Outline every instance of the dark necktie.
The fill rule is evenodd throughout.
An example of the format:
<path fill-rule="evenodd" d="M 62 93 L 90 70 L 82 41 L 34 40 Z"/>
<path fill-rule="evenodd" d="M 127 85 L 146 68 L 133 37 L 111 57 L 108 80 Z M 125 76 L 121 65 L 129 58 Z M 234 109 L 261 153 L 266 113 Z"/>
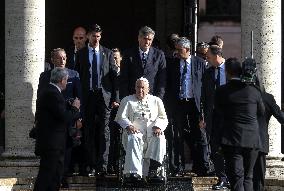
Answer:
<path fill-rule="evenodd" d="M 97 58 L 95 50 L 93 50 L 93 54 L 92 69 L 92 85 L 93 89 L 98 88 L 98 80 L 97 65 Z"/>
<path fill-rule="evenodd" d="M 187 70 L 187 65 L 185 59 L 184 61 L 184 65 L 181 78 L 181 95 L 184 96 L 185 96 L 186 88 L 185 82 Z"/>
<path fill-rule="evenodd" d="M 217 73 L 216 82 L 215 80 L 216 87 L 219 87 L 220 85 L 220 67 L 217 67 L 218 72 Z"/>
<path fill-rule="evenodd" d="M 146 53 L 144 51 L 142 54 L 142 62 L 143 68 L 145 68 L 147 61 L 146 57 Z"/>

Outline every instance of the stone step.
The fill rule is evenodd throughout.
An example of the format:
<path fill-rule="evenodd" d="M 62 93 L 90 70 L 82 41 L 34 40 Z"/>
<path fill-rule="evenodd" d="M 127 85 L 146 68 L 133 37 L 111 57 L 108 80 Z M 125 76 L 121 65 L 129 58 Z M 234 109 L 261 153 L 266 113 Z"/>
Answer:
<path fill-rule="evenodd" d="M 185 177 L 180 177 L 168 178 L 168 182 L 166 186 L 156 186 L 154 185 L 148 186 L 143 185 L 143 187 L 136 187 L 135 190 L 156 191 L 162 190 L 175 191 L 190 191 L 191 185 L 191 181 L 193 185 L 194 191 L 212 191 L 211 186 L 217 182 L 217 177 L 195 177 L 187 176 Z M 100 191 L 115 191 L 120 190 L 127 191 L 133 190 L 133 188 L 122 188 L 116 177 L 112 176 L 109 176 L 104 179 L 93 177 L 89 177 L 76 176 L 72 177 L 68 177 L 68 181 L 71 187 L 67 189 L 61 189 L 61 191 L 89 191 L 93 190 Z M 28 178 L 0 178 L 0 191 L 32 191 L 35 179 L 33 176 Z M 284 191 L 284 177 L 279 179 L 274 179 L 270 178 L 266 179 L 266 190 L 273 191 Z M 224 191 L 229 191 L 229 189 L 224 189 Z"/>
<path fill-rule="evenodd" d="M 66 189 L 60 189 L 63 191 L 70 191 L 81 190 L 79 191 L 87 190 L 85 191 L 94 190 L 102 190 L 106 191 L 123 190 L 127 191 L 133 190 L 133 188 L 124 187 L 122 188 L 116 177 L 106 177 L 105 179 L 93 177 L 92 178 L 88 177 L 77 176 L 73 177 L 69 177 L 67 180 L 69 183 L 70 188 Z M 0 178 L 0 191 L 9 191 L 11 190 L 16 191 L 25 191 L 23 190 L 31 191 L 34 184 L 35 178 L 31 177 L 32 178 Z M 185 177 L 181 178 L 170 178 L 166 186 L 170 190 L 184 190 L 189 191 L 192 186 L 191 181 L 192 181 L 191 177 Z M 139 185 L 136 190 L 153 190 L 157 191 L 161 190 L 161 191 L 165 190 L 165 186 L 149 185 Z"/>

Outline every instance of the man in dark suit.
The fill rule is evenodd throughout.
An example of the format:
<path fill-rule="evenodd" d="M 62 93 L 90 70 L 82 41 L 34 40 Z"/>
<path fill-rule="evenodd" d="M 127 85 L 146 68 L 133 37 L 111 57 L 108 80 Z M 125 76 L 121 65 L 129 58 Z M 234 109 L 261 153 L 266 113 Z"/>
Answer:
<path fill-rule="evenodd" d="M 259 117 L 258 119 L 260 130 L 260 138 L 262 147 L 259 151 L 258 157 L 255 164 L 253 174 L 253 185 L 254 191 L 264 191 L 265 176 L 266 168 L 266 155 L 268 154 L 269 150 L 269 140 L 268 127 L 269 121 L 272 115 L 277 119 L 279 123 L 284 124 L 284 115 L 280 108 L 277 104 L 274 98 L 274 96 L 266 92 L 265 92 L 264 88 L 261 88 L 262 92 L 262 99 L 265 106 L 265 113 L 264 115 Z"/>
<path fill-rule="evenodd" d="M 212 128 L 214 129 L 214 118 L 213 114 L 214 108 L 214 97 L 216 88 L 217 88 L 226 83 L 225 66 L 225 60 L 222 56 L 222 50 L 219 46 L 215 45 L 211 45 L 208 49 L 206 56 L 210 66 L 208 69 L 206 69 L 202 78 L 202 101 L 204 108 L 204 118 L 206 126 L 206 130 L 209 140 L 210 140 Z M 212 150 L 210 154 L 213 161 L 214 162 L 215 172 L 219 179 L 217 184 L 213 185 L 212 190 L 219 190 L 225 187 L 229 187 L 227 177 L 225 171 L 225 163 L 223 155 L 218 152 L 217 147 L 211 141 L 210 143 Z"/>
<path fill-rule="evenodd" d="M 205 67 L 205 61 L 201 58 L 190 55 L 190 49 L 191 43 L 187 38 L 182 37 L 177 40 L 176 46 L 176 54 L 178 58 L 173 59 L 173 63 L 168 63 L 168 69 L 167 88 L 169 96 L 168 100 L 172 103 L 171 107 L 175 113 L 174 117 L 175 125 L 173 138 L 174 136 L 174 161 L 172 165 L 173 167 L 172 172 L 175 176 L 180 174 L 184 167 L 184 142 L 185 140 L 191 150 L 193 162 L 193 171 L 200 175 L 207 174 L 208 168 L 207 153 L 203 151 L 207 148 L 206 137 L 204 137 L 204 129 L 199 128 L 198 124 L 199 120 L 200 112 L 201 82 L 202 77 Z"/>
<path fill-rule="evenodd" d="M 80 105 L 80 101 L 77 99 L 75 99 L 72 105 L 72 109 L 68 111 L 66 109 L 66 103 L 64 97 L 60 92 L 65 89 L 67 84 L 68 75 L 67 71 L 63 68 L 56 68 L 51 72 L 50 83 L 41 93 L 38 98 L 37 103 L 37 135 L 36 144 L 37 152 L 41 158 L 39 170 L 37 178 L 34 187 L 34 191 L 38 191 L 59 190 L 60 186 L 60 182 L 63 174 L 64 164 L 64 156 L 66 140 L 66 131 L 68 123 L 72 120 L 78 118 L 80 115 L 79 111 Z"/>
<path fill-rule="evenodd" d="M 212 138 L 216 143 L 217 145 L 221 145 L 223 150 L 226 163 L 226 168 L 232 191 L 249 191 L 253 190 L 253 185 L 252 181 L 253 173 L 253 168 L 258 155 L 258 150 L 260 147 L 258 119 L 258 116 L 264 114 L 264 106 L 262 100 L 260 91 L 252 85 L 245 83 L 240 80 L 240 76 L 242 72 L 240 62 L 234 58 L 228 58 L 225 63 L 226 76 L 229 81 L 226 85 L 222 86 L 216 90 L 215 99 L 215 105 L 216 119 L 218 119 L 218 125 L 214 125 L 214 129 Z"/>
<path fill-rule="evenodd" d="M 75 70 L 76 56 L 77 51 L 78 51 L 86 46 L 87 37 L 86 30 L 84 27 L 79 26 L 74 29 L 73 36 L 73 46 L 70 47 L 66 49 L 67 57 L 67 62 L 66 67 L 73 70 L 74 68 Z"/>
<path fill-rule="evenodd" d="M 88 164 L 91 169 L 88 176 L 94 176 L 97 170 L 98 175 L 105 175 L 107 168 L 109 149 L 110 138 L 109 125 L 110 112 L 112 107 L 118 107 L 119 100 L 115 81 L 117 78 L 117 73 L 112 52 L 108 49 L 100 45 L 100 41 L 102 33 L 102 29 L 99 25 L 95 24 L 89 28 L 87 36 L 90 44 L 77 52 L 76 69 L 79 72 L 81 80 L 83 96 L 82 102 L 84 115 L 83 120 L 85 129 L 84 130 L 86 144 L 86 148 L 88 152 Z"/>
<path fill-rule="evenodd" d="M 76 134 L 80 134 L 80 130 L 79 127 L 82 127 L 80 119 L 76 121 L 76 126 L 72 122 L 68 126 L 68 130 L 66 131 L 67 135 L 67 140 L 65 154 L 65 158 L 64 175 L 67 175 L 68 171 L 72 172 L 72 169 L 70 167 L 70 163 L 72 159 L 72 151 L 81 150 L 80 152 L 74 152 L 73 161 L 80 161 L 80 163 L 83 163 L 82 157 L 83 149 L 81 147 L 74 147 L 76 141 L 80 141 L 80 137 L 75 138 Z M 78 98 L 80 101 L 82 97 L 82 93 L 79 75 L 77 71 L 66 68 L 68 75 L 68 79 L 66 88 L 62 92 L 63 95 L 66 101 L 71 100 Z M 51 63 L 56 67 L 65 68 L 66 62 L 67 59 L 65 50 L 61 48 L 57 48 L 51 51 Z M 49 70 L 44 72 L 40 75 L 37 93 L 38 97 L 42 92 L 49 84 L 52 70 Z M 65 177 L 61 180 L 64 187 L 68 187 L 68 184 Z M 70 129 L 73 127 L 77 127 L 77 129 Z M 80 156 L 75 156 L 79 154 Z M 82 159 L 77 158 L 79 157 Z"/>
<path fill-rule="evenodd" d="M 166 79 L 166 63 L 165 56 L 163 52 L 151 46 L 154 38 L 155 33 L 150 27 L 144 26 L 139 30 L 138 39 L 139 46 L 128 50 L 123 54 L 123 60 L 121 65 L 120 78 L 120 97 L 121 99 L 126 96 L 131 95 L 135 93 L 135 83 L 137 79 L 141 77 L 145 77 L 149 81 L 150 89 L 150 94 L 157 96 L 162 99 L 164 95 L 165 91 Z"/>

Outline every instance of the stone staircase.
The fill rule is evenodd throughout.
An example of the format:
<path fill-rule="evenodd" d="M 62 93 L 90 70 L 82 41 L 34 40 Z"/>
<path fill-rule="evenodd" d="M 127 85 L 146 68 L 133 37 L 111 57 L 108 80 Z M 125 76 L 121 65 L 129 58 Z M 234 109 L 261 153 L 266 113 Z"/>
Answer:
<path fill-rule="evenodd" d="M 133 187 L 125 186 L 121 186 L 116 177 L 112 176 L 109 176 L 104 179 L 92 177 L 73 176 L 75 177 L 69 177 L 68 180 L 70 187 L 68 188 L 61 189 L 61 191 L 121 191 L 119 190 L 126 191 L 182 191 L 212 191 L 211 186 L 217 182 L 217 177 L 196 177 L 186 176 L 182 178 L 169 178 L 166 185 L 153 185 L 155 184 L 147 185 L 141 185 Z M 0 178 L 0 191 L 32 191 L 35 179 L 34 177 L 29 177 L 25 178 Z M 266 187 L 265 191 L 284 191 L 284 176 L 283 179 L 266 179 Z M 229 189 L 225 189 L 222 191 L 229 191 Z"/>
<path fill-rule="evenodd" d="M 127 191 L 141 190 L 141 191 L 145 190 L 150 191 L 162 191 L 166 190 L 171 191 L 191 191 L 193 187 L 194 191 L 200 191 L 211 190 L 210 188 L 212 184 L 216 183 L 217 179 L 216 177 L 195 177 L 187 176 L 180 178 L 169 178 L 166 185 L 157 185 L 153 184 L 145 185 L 135 185 L 135 187 L 123 186 L 118 182 L 116 177 L 112 176 L 109 176 L 103 179 L 102 178 L 74 176 L 75 177 L 69 177 L 68 180 L 70 187 L 67 189 L 61 189 L 61 191 L 89 191 L 93 190 L 100 191 L 116 191 L 120 190 Z M 35 179 L 35 178 L 31 177 L 29 178 L 0 178 L 0 191 L 32 191 Z"/>

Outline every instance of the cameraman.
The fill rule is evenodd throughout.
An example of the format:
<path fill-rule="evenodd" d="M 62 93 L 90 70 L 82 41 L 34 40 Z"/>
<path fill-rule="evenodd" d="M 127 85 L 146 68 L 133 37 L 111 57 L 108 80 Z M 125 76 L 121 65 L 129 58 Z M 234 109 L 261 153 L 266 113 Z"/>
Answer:
<path fill-rule="evenodd" d="M 242 71 L 241 65 L 236 58 L 229 58 L 225 63 L 226 78 L 230 81 L 225 85 L 216 90 L 215 99 L 215 110 L 218 122 L 213 132 L 214 136 L 212 138 L 215 143 L 220 145 L 224 154 L 226 165 L 227 175 L 231 184 L 232 191 L 253 191 L 253 184 L 252 180 L 253 176 L 253 168 L 255 164 L 260 146 L 259 137 L 259 128 L 257 120 L 259 116 L 264 114 L 264 107 L 260 91 L 250 83 L 243 82 L 240 79 L 241 75 L 247 77 L 248 81 L 251 82 L 255 75 L 256 69 L 250 71 L 244 70 Z"/>

